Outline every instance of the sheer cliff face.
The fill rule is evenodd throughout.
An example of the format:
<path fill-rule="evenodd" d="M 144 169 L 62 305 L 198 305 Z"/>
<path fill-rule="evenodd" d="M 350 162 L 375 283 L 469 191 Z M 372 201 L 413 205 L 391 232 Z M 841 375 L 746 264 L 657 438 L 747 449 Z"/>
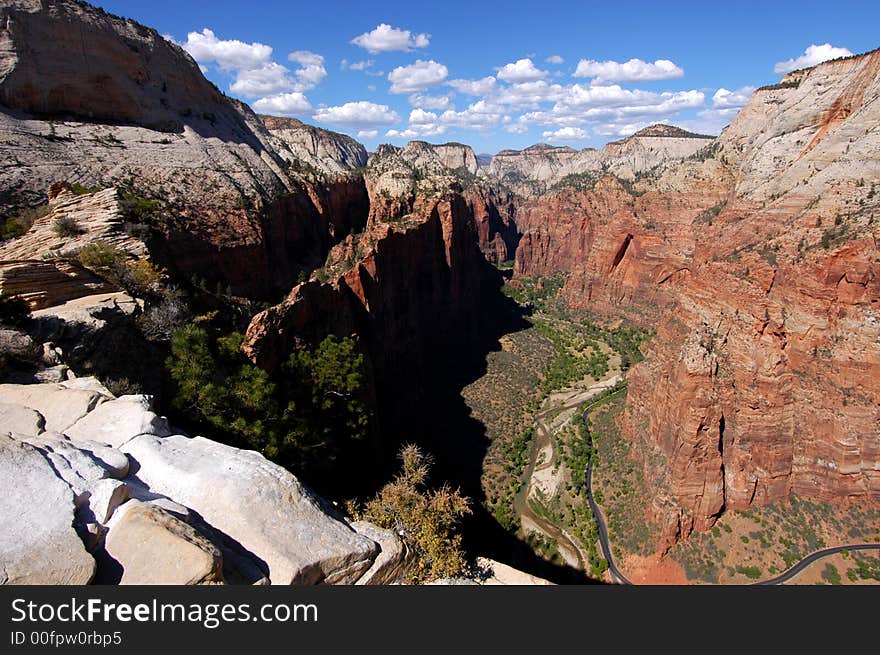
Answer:
<path fill-rule="evenodd" d="M 644 465 L 656 488 L 669 490 L 657 497 L 655 512 L 665 523 L 667 544 L 695 529 L 707 529 L 724 508 L 741 508 L 786 499 L 790 493 L 821 500 L 880 499 L 880 287 L 877 219 L 880 215 L 880 133 L 880 53 L 876 52 L 789 75 L 777 88 L 761 89 L 711 148 L 686 161 L 665 163 L 626 190 L 609 177 L 587 192 L 567 191 L 532 199 L 517 207 L 517 223 L 523 234 L 515 262 L 518 274 L 541 274 L 560 269 L 571 272 L 563 292 L 571 303 L 614 318 L 623 315 L 658 327 L 646 360 L 632 371 L 625 428 L 630 439 L 643 441 L 650 456 Z"/>

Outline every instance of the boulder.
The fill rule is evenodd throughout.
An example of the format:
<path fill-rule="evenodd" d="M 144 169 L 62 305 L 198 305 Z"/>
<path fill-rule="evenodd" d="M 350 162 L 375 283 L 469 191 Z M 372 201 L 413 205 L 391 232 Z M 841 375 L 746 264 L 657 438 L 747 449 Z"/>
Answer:
<path fill-rule="evenodd" d="M 111 521 L 105 541 L 105 553 L 121 567 L 120 584 L 146 584 L 187 585 L 222 581 L 222 556 L 218 549 L 191 526 L 154 505 L 131 499 L 121 507 Z"/>
<path fill-rule="evenodd" d="M 160 494 L 194 510 L 211 526 L 231 537 L 265 565 L 273 584 L 312 584 L 329 581 L 342 584 L 355 582 L 372 564 L 378 550 L 375 543 L 328 515 L 318 499 L 291 474 L 256 452 L 241 450 L 199 437 L 140 435 L 121 447 L 132 460 L 132 475 L 153 493 Z"/>
<path fill-rule="evenodd" d="M 39 412 L 45 419 L 45 430 L 63 432 L 91 411 L 109 397 L 93 389 L 68 388 L 60 384 L 34 384 L 28 385 L 0 384 L 0 402 L 25 406 Z"/>
<path fill-rule="evenodd" d="M 40 361 L 40 349 L 30 336 L 25 333 L 18 330 L 4 328 L 0 325 L 0 364 L 7 360 L 28 364 L 34 364 Z"/>
<path fill-rule="evenodd" d="M 518 586 L 529 585 L 536 585 L 541 586 L 552 585 L 553 583 L 547 580 L 527 573 L 504 564 L 485 557 L 482 557 L 477 560 L 478 567 L 487 573 L 487 577 L 480 582 L 485 586 L 508 585 Z"/>
<path fill-rule="evenodd" d="M 84 452 L 89 456 L 98 464 L 104 468 L 109 478 L 121 479 L 127 476 L 129 469 L 129 461 L 126 455 L 117 449 L 95 442 L 87 440 L 78 440 L 75 444 L 77 448 Z"/>
<path fill-rule="evenodd" d="M 74 518 L 74 499 L 70 487 L 56 475 L 51 465 L 33 446 L 0 435 L 0 519 L 4 528 L 0 531 L 0 584 L 88 584 L 94 576 L 96 562 L 86 551 L 81 540 L 72 526 Z"/>
<path fill-rule="evenodd" d="M 36 436 L 43 432 L 45 424 L 45 420 L 42 415 L 32 409 L 20 405 L 5 403 L 0 403 L 0 433 L 15 433 L 28 436 Z"/>
<path fill-rule="evenodd" d="M 65 433 L 74 441 L 86 440 L 105 444 L 117 448 L 136 436 L 142 434 L 150 434 L 164 436 L 171 434 L 165 419 L 150 411 L 152 397 L 141 395 L 127 395 L 101 404 L 67 429 Z"/>
<path fill-rule="evenodd" d="M 357 580 L 356 585 L 374 585 L 391 584 L 403 581 L 408 563 L 407 558 L 407 552 L 403 543 L 395 533 L 364 521 L 351 522 L 351 527 L 360 534 L 377 543 L 380 548 L 380 552 L 369 569 Z"/>
<path fill-rule="evenodd" d="M 106 524 L 110 519 L 117 508 L 129 499 L 129 487 L 122 481 L 110 479 L 103 479 L 91 485 L 89 492 L 88 505 L 96 521 L 101 524 Z"/>

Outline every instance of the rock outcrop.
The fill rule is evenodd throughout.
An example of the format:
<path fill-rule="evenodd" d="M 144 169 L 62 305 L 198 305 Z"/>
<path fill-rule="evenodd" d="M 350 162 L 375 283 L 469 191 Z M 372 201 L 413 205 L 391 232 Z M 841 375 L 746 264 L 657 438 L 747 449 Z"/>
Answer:
<path fill-rule="evenodd" d="M 411 560 L 397 535 L 367 523 L 347 524 L 323 501 L 285 470 L 252 451 L 244 451 L 200 437 L 176 435 L 150 411 L 148 399 L 141 397 L 114 397 L 93 379 L 82 378 L 57 385 L 0 385 L 0 511 L 5 527 L 0 542 L 1 582 L 12 584 L 85 584 L 92 580 L 130 584 L 194 584 L 236 582 L 287 584 L 385 584 L 402 580 Z"/>
<path fill-rule="evenodd" d="M 341 173 L 366 166 L 368 155 L 363 145 L 346 135 L 308 125 L 296 119 L 260 115 L 259 117 L 271 135 L 270 142 L 281 157 L 294 167 L 305 165 L 326 173 Z"/>
<path fill-rule="evenodd" d="M 120 188 L 147 210 L 141 220 L 154 236 L 151 253 L 157 262 L 178 275 L 203 277 L 211 284 L 230 285 L 236 293 L 265 297 L 288 291 L 300 274 L 318 267 L 331 246 L 367 220 L 366 195 L 359 180 L 323 181 L 292 169 L 282 155 L 293 156 L 288 149 L 274 150 L 279 141 L 246 105 L 223 96 L 204 76 L 187 52 L 144 26 L 72 0 L 47 3 L 31 0 L 0 6 L 0 138 L 4 143 L 0 173 L 0 214 L 13 217 L 26 208 L 44 205 L 48 187 L 63 180 L 90 188 Z M 353 161 L 364 161 L 360 147 L 348 143 Z"/>
<path fill-rule="evenodd" d="M 0 514 L 3 518 L 4 528 L 0 534 L 0 584 L 88 584 L 95 573 L 95 562 L 87 552 L 73 527 L 74 499 L 70 487 L 57 476 L 50 463 L 33 446 L 0 434 Z"/>

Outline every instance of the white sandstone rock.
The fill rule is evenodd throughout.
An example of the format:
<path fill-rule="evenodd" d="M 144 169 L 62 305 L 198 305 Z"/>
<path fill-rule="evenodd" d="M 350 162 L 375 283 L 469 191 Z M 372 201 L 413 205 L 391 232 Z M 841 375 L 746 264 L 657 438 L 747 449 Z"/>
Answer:
<path fill-rule="evenodd" d="M 0 384 L 0 402 L 19 405 L 30 408 L 40 413 L 45 419 L 45 430 L 63 432 L 72 425 L 91 411 L 109 397 L 95 390 L 78 388 L 68 388 L 61 384 L 32 384 L 28 385 Z"/>
<path fill-rule="evenodd" d="M 33 446 L 0 435 L 0 519 L 4 528 L 0 531 L 0 584 L 88 584 L 95 573 L 95 560 L 86 552 L 82 541 L 73 528 L 74 510 L 73 495 L 68 485 L 58 477 L 50 464 Z"/>
<path fill-rule="evenodd" d="M 142 434 L 121 447 L 132 458 L 135 477 L 153 492 L 167 497 L 198 512 L 207 523 L 230 536 L 267 566 L 272 584 L 311 584 L 329 580 L 342 584 L 355 582 L 372 564 L 378 549 L 376 544 L 325 513 L 318 499 L 291 474 L 255 452 L 241 450 L 199 437 L 191 438 L 178 435 L 162 438 Z"/>
<path fill-rule="evenodd" d="M 183 585 L 222 581 L 222 558 L 220 550 L 192 527 L 156 506 L 131 499 L 119 508 L 110 523 L 105 542 L 105 552 L 123 568 L 120 584 L 154 584 Z"/>
<path fill-rule="evenodd" d="M 106 444 L 116 449 L 139 434 L 149 434 L 164 436 L 171 434 L 167 421 L 150 410 L 152 401 L 149 396 L 139 395 L 128 395 L 103 403 L 66 430 L 65 433 L 74 441 L 87 440 Z"/>

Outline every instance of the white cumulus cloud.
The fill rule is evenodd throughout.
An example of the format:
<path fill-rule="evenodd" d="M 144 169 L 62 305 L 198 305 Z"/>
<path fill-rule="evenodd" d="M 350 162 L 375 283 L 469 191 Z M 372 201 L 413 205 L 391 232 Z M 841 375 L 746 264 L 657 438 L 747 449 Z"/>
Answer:
<path fill-rule="evenodd" d="M 302 91 L 306 89 L 299 86 L 289 75 L 289 69 L 277 63 L 270 61 L 257 68 L 239 70 L 236 74 L 236 79 L 230 86 L 231 91 L 246 97 L 266 96 L 287 91 Z"/>
<path fill-rule="evenodd" d="M 587 131 L 581 128 L 575 127 L 565 127 L 552 131 L 544 131 L 542 135 L 544 139 L 551 142 L 568 141 L 575 141 L 587 139 L 589 135 Z"/>
<path fill-rule="evenodd" d="M 718 89 L 712 97 L 712 102 L 713 106 L 720 109 L 731 108 L 740 108 L 747 104 L 755 90 L 755 87 L 750 86 L 746 86 L 732 91 L 722 87 Z"/>
<path fill-rule="evenodd" d="M 452 87 L 456 90 L 465 95 L 474 96 L 484 96 L 493 92 L 497 86 L 496 78 L 492 76 L 488 76 L 477 80 L 457 79 L 448 81 L 448 85 Z"/>
<path fill-rule="evenodd" d="M 503 121 L 504 113 L 502 109 L 484 100 L 479 100 L 462 111 L 447 110 L 439 116 L 439 121 L 444 124 L 464 129 L 486 130 L 496 126 Z"/>
<path fill-rule="evenodd" d="M 679 78 L 684 75 L 684 70 L 669 60 L 659 59 L 653 62 L 646 62 L 638 58 L 634 58 L 622 63 L 610 60 L 606 61 L 580 59 L 573 77 L 593 78 L 600 82 L 625 82 L 661 80 Z"/>
<path fill-rule="evenodd" d="M 421 94 L 413 94 L 407 99 L 412 106 L 424 109 L 437 110 L 443 110 L 451 107 L 451 97 L 448 95 L 440 96 L 436 96 Z"/>
<path fill-rule="evenodd" d="M 294 51 L 287 58 L 299 66 L 292 74 L 290 69 L 272 60 L 273 50 L 271 46 L 255 42 L 249 43 L 234 39 L 219 39 L 211 29 L 205 28 L 200 32 L 190 32 L 181 46 L 189 52 L 206 73 L 206 64 L 213 64 L 223 71 L 234 74 L 235 78 L 229 88 L 232 92 L 248 98 L 258 98 L 273 102 L 279 97 L 286 94 L 299 94 L 312 89 L 327 76 L 323 56 L 309 51 Z M 301 100 L 296 99 L 297 103 L 302 106 Z"/>
<path fill-rule="evenodd" d="M 774 72 L 778 74 L 782 74 L 800 69 L 814 66 L 825 61 L 841 57 L 851 56 L 853 54 L 848 48 L 834 46 L 829 43 L 819 44 L 813 44 L 807 47 L 802 55 L 798 57 L 784 61 L 776 63 L 774 67 Z"/>
<path fill-rule="evenodd" d="M 302 85 L 312 88 L 321 82 L 326 77 L 327 72 L 324 66 L 324 56 L 308 51 L 293 51 L 288 56 L 288 60 L 299 64 L 299 68 L 294 73 Z"/>
<path fill-rule="evenodd" d="M 564 63 L 564 58 L 558 55 L 553 55 L 546 58 L 546 63 L 554 65 L 560 65 Z"/>
<path fill-rule="evenodd" d="M 418 60 L 410 65 L 395 68 L 387 77 L 392 84 L 389 91 L 393 94 L 409 94 L 424 90 L 432 86 L 442 83 L 448 77 L 448 70 L 446 66 L 432 60 L 428 61 Z"/>
<path fill-rule="evenodd" d="M 211 29 L 205 28 L 200 32 L 189 32 L 186 41 L 180 45 L 199 63 L 215 63 L 224 70 L 249 69 L 257 68 L 270 61 L 273 50 L 270 46 L 256 42 L 248 44 L 239 40 L 219 40 Z"/>
<path fill-rule="evenodd" d="M 374 139 L 378 137 L 379 131 L 376 129 L 369 129 L 367 130 L 361 130 L 357 132 L 357 137 L 363 139 Z"/>
<path fill-rule="evenodd" d="M 363 48 L 373 54 L 392 51 L 409 51 L 416 48 L 423 48 L 429 45 L 430 35 L 422 33 L 414 34 L 407 30 L 397 29 L 388 24 L 382 23 L 373 30 L 354 38 L 349 42 Z"/>
<path fill-rule="evenodd" d="M 314 114 L 315 121 L 348 127 L 366 129 L 382 126 L 392 125 L 400 120 L 400 116 L 386 105 L 382 105 L 366 101 L 358 101 L 354 102 L 348 102 L 342 105 L 319 108 Z"/>
<path fill-rule="evenodd" d="M 270 114 L 291 115 L 299 115 L 310 114 L 312 109 L 311 105 L 306 97 L 301 92 L 292 92 L 261 98 L 253 103 L 253 107 L 257 112 Z"/>
<path fill-rule="evenodd" d="M 514 83 L 536 81 L 548 75 L 548 71 L 539 70 L 529 58 L 520 59 L 513 63 L 509 63 L 499 68 L 497 77 L 504 81 Z"/>

